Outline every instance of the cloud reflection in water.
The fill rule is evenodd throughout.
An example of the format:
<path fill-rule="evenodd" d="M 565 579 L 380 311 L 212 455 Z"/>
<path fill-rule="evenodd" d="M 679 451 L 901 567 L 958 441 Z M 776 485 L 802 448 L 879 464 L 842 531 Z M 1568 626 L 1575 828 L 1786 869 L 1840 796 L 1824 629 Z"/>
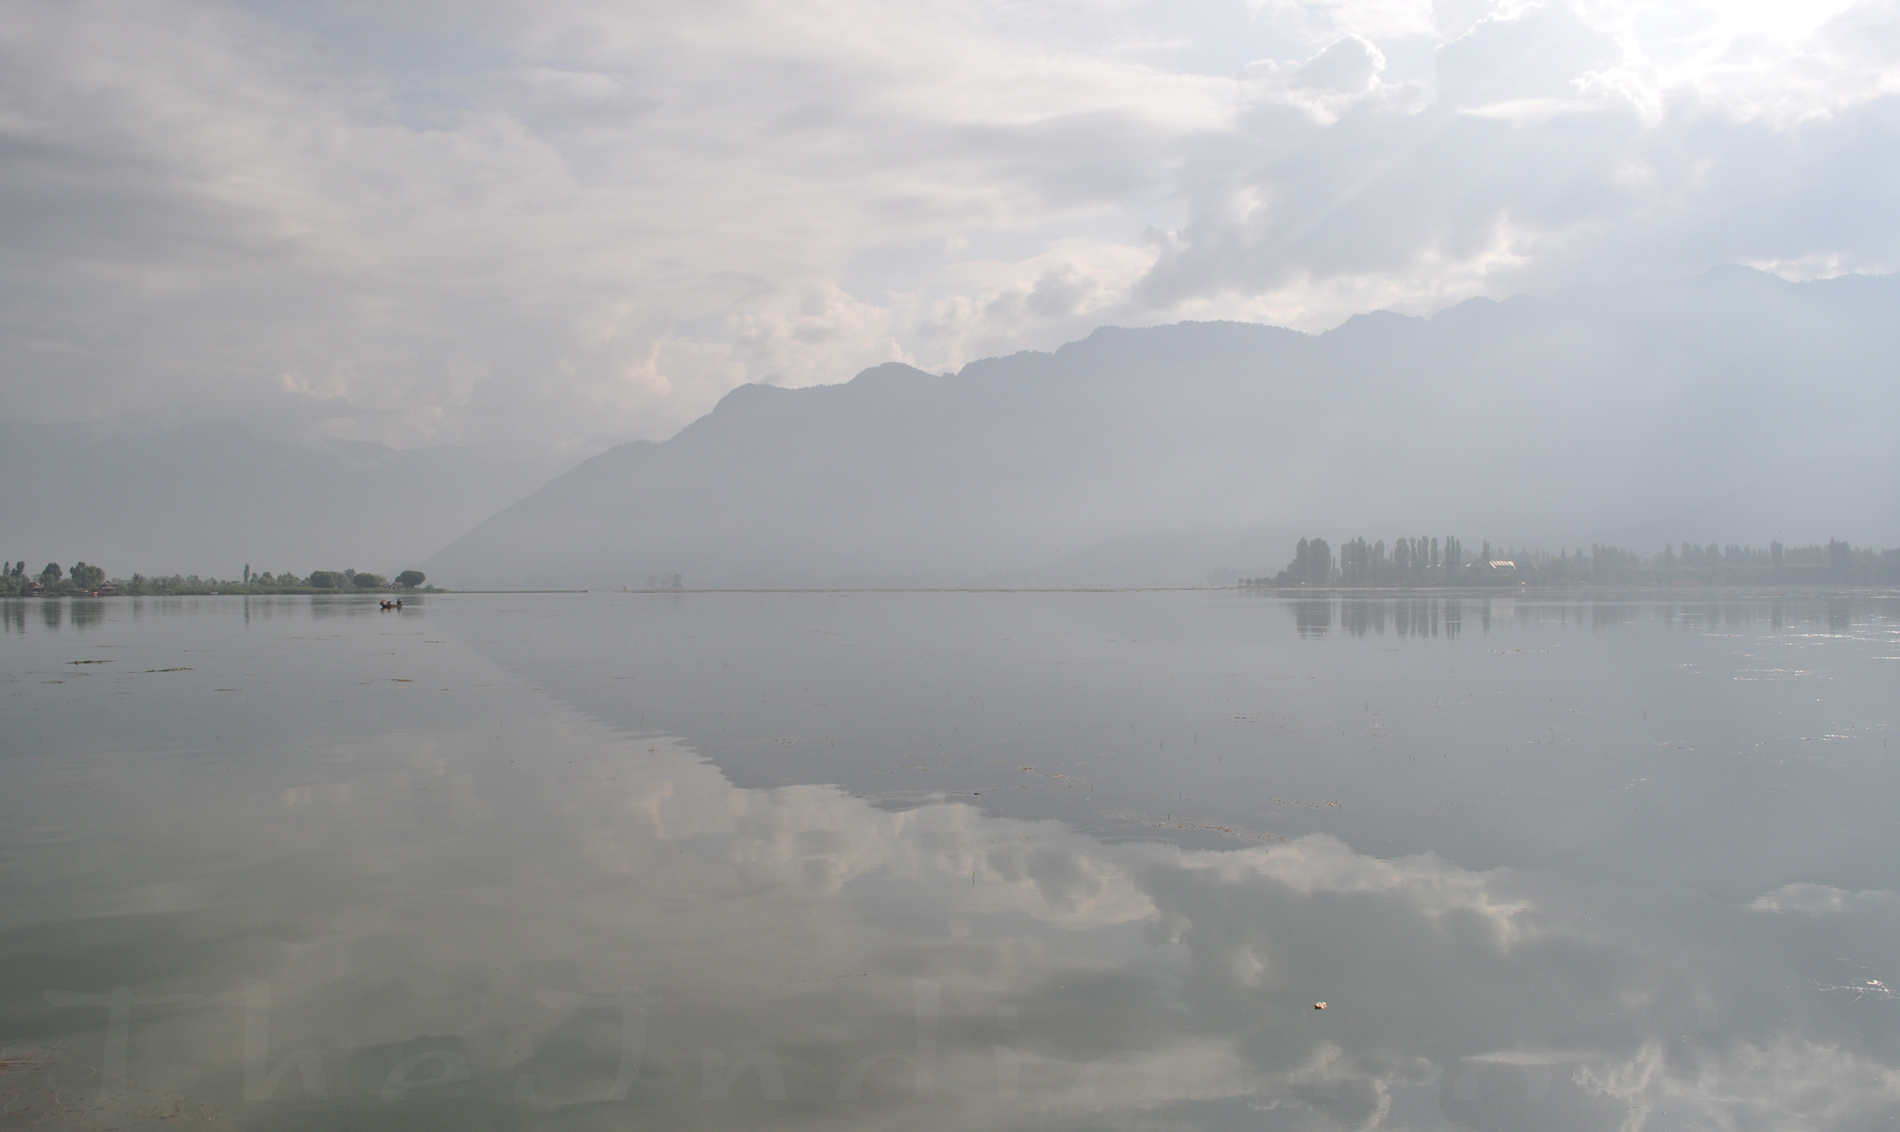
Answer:
<path fill-rule="evenodd" d="M 75 1059 L 98 1056 L 106 1009 L 48 1004 L 42 989 L 205 997 L 132 1008 L 127 1072 L 134 1082 L 270 1126 L 761 1127 L 1444 1128 L 1863 1127 L 1900 1114 L 1893 1003 L 1847 991 L 1885 972 L 1842 972 L 1834 957 L 1875 952 L 1900 924 L 1893 894 L 1793 883 L 1739 904 L 1680 889 L 1570 879 L 1556 870 L 1469 869 L 1428 853 L 1378 858 L 1329 833 L 1225 850 L 1095 839 L 1061 822 L 1000 816 L 948 797 L 896 809 L 822 784 L 740 789 L 684 741 L 615 730 L 525 685 L 477 654 L 444 649 L 420 692 L 395 683 L 347 637 L 335 644 L 336 667 L 252 697 L 254 731 L 131 757 L 108 743 L 20 759 L 5 844 L 38 878 L 13 881 L 0 946 L 6 1045 L 60 1040 Z M 201 705 L 135 653 L 89 688 L 158 687 Z M 314 703 L 348 684 L 367 686 L 346 718 Z M 392 671 L 415 671 L 412 641 L 391 639 Z M 204 691 L 232 677 L 199 660 Z"/>

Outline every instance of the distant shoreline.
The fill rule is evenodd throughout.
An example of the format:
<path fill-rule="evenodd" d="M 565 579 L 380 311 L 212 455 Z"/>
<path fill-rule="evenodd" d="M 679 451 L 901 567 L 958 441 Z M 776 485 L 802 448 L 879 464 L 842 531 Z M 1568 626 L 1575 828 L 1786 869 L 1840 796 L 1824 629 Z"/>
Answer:
<path fill-rule="evenodd" d="M 1283 598 L 1510 598 L 1515 597 L 1650 598 L 1709 593 L 1767 598 L 1824 595 L 1900 597 L 1900 586 L 1841 583 L 1793 583 L 1771 586 L 1754 583 L 1683 582 L 1633 586 L 1543 585 L 1440 587 L 1380 587 L 1166 586 L 1037 586 L 729 587 L 686 589 L 441 589 L 394 591 L 394 597 L 411 600 L 441 596 L 593 594 L 621 596 L 859 594 L 1011 594 L 1242 593 Z M 93 601 L 199 597 L 323 597 L 368 602 L 389 600 L 392 591 L 341 591 L 329 589 L 275 589 L 245 592 L 241 589 L 177 593 L 0 595 L 0 601 L 84 600 Z"/>
<path fill-rule="evenodd" d="M 1551 595 L 1662 594 L 1704 590 L 1759 592 L 1765 596 L 1802 593 L 1845 592 L 1900 596 L 1900 586 L 1841 583 L 1792 583 L 1770 586 L 1757 583 L 1683 583 L 1632 586 L 1547 585 L 1440 587 L 1304 587 L 1177 585 L 1082 586 L 852 587 L 725 587 L 692 589 L 570 590 L 505 590 L 451 591 L 459 593 L 602 593 L 625 596 L 685 594 L 968 593 L 1029 593 L 1232 592 L 1290 597 L 1355 596 L 1390 597 L 1448 596 L 1463 597 L 1506 597 L 1529 594 Z"/>

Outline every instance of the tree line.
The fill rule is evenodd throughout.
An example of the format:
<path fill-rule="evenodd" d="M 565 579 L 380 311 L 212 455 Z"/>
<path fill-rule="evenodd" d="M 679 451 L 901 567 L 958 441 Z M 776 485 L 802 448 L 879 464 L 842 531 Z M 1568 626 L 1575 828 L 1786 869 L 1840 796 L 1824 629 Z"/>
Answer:
<path fill-rule="evenodd" d="M 24 559 L 10 564 L 0 562 L 0 597 L 231 594 L 274 594 L 412 590 L 425 585 L 425 573 L 413 569 L 401 571 L 392 579 L 371 572 L 315 570 L 303 576 L 292 572 L 253 572 L 247 563 L 239 580 L 220 579 L 192 574 L 148 577 L 134 572 L 129 578 L 108 578 L 104 568 L 81 561 L 66 569 L 51 561 L 38 573 L 29 573 Z"/>
<path fill-rule="evenodd" d="M 1557 551 L 1495 548 L 1486 540 L 1476 556 L 1468 556 L 1457 537 L 1400 537 L 1390 546 L 1358 537 L 1342 545 L 1336 554 L 1324 538 L 1300 539 L 1293 560 L 1275 575 L 1240 579 L 1242 587 L 1320 587 L 1537 586 L 1801 583 L 1863 585 L 1900 585 L 1900 549 L 1875 550 L 1839 540 L 1793 548 L 1776 541 L 1761 549 L 1735 544 L 1670 544 L 1650 556 L 1605 543 Z"/>

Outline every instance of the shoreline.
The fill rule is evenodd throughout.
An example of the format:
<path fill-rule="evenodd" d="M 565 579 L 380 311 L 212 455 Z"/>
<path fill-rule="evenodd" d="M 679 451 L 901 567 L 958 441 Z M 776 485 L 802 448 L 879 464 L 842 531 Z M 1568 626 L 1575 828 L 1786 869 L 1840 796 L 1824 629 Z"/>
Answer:
<path fill-rule="evenodd" d="M 1235 593 L 1291 599 L 1350 598 L 1392 599 L 1445 598 L 1529 598 L 1650 599 L 1701 594 L 1761 598 L 1825 596 L 1900 597 L 1900 586 L 1821 583 L 1782 584 L 1681 582 L 1628 586 L 1328 587 L 1224 586 L 1052 586 L 732 587 L 681 589 L 622 589 L 548 588 L 339 592 L 320 589 L 275 590 L 256 592 L 206 591 L 181 593 L 0 595 L 0 601 L 99 601 L 215 597 L 238 598 L 314 597 L 381 602 L 391 595 L 411 601 L 436 596 L 593 594 L 637 596 L 748 594 L 754 595 L 897 594 L 1105 594 L 1128 593 Z"/>

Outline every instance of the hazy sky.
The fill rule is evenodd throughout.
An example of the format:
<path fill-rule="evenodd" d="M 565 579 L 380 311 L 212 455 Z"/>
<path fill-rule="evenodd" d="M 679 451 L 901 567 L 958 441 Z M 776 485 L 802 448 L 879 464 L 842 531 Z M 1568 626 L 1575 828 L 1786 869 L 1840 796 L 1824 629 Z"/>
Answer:
<path fill-rule="evenodd" d="M 1673 275 L 1738 261 L 1799 277 L 1891 269 L 1900 232 L 1900 5 L 1891 0 L 1715 3 L 1206 0 L 968 0 L 639 3 L 483 0 L 431 3 L 0 0 L 0 414 L 15 420 L 169 423 L 217 417 L 392 443 L 584 444 L 590 437 L 665 437 L 739 382 L 830 383 L 886 359 L 943 370 L 980 356 L 1059 344 L 1100 325 L 1235 317 L 1319 329 L 1381 305 L 1422 314 L 1463 298 Z"/>

